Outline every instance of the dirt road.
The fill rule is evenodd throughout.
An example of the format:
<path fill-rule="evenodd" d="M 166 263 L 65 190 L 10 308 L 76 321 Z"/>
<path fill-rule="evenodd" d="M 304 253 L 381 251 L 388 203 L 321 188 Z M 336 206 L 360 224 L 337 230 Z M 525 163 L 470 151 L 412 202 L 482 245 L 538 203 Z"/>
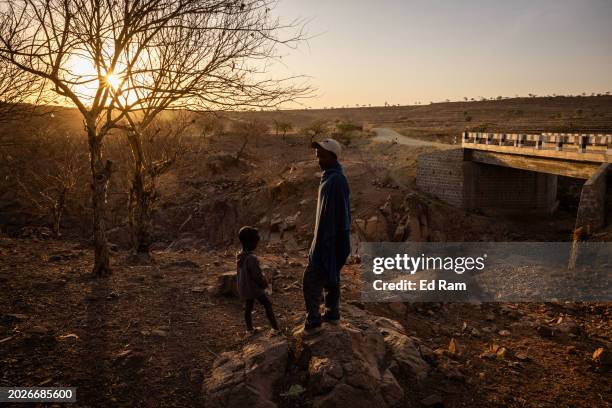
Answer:
<path fill-rule="evenodd" d="M 415 147 L 429 146 L 433 146 L 442 148 L 445 147 L 447 148 L 450 145 L 440 143 L 425 141 L 417 139 L 402 135 L 394 130 L 389 128 L 375 128 L 371 129 L 376 133 L 376 135 L 373 140 L 377 141 L 388 142 L 395 142 L 399 144 Z"/>

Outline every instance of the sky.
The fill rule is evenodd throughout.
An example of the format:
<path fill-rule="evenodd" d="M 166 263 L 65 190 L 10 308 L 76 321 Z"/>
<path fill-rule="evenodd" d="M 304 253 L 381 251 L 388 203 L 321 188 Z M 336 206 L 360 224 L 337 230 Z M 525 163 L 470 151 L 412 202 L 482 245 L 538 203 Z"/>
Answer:
<path fill-rule="evenodd" d="M 301 44 L 297 50 L 282 50 L 282 62 L 271 69 L 274 76 L 307 75 L 311 84 L 317 89 L 315 97 L 302 103 L 313 108 L 363 105 L 410 104 L 469 98 L 526 95 L 530 93 L 538 95 L 596 93 L 612 91 L 612 0 L 295 0 L 280 0 L 275 11 L 285 21 L 295 18 L 307 19 L 308 41 Z"/>

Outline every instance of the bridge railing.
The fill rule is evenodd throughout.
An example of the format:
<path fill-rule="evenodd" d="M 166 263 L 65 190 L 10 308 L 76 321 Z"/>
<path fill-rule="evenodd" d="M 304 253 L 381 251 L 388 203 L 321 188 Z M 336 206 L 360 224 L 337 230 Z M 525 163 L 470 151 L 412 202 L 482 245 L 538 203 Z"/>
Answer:
<path fill-rule="evenodd" d="M 504 133 L 463 132 L 462 137 L 462 145 L 468 147 L 479 148 L 473 145 L 481 145 L 504 146 L 519 148 L 527 148 L 539 150 L 566 151 L 581 153 L 603 153 L 607 155 L 612 155 L 612 134 L 587 134 L 565 133 L 544 133 L 538 134 Z"/>

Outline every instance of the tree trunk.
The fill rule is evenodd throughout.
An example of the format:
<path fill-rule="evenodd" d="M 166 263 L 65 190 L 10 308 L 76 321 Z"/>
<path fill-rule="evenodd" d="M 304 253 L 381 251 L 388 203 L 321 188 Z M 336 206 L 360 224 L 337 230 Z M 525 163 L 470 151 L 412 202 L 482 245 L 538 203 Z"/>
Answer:
<path fill-rule="evenodd" d="M 237 153 L 235 158 L 237 162 L 239 162 L 247 146 L 249 140 L 247 136 L 246 135 L 243 139 L 243 143 L 241 147 Z"/>
<path fill-rule="evenodd" d="M 154 179 L 149 183 L 146 182 L 144 155 L 139 137 L 135 134 L 129 133 L 128 138 L 131 147 L 134 160 L 134 172 L 130 192 L 128 205 L 129 223 L 132 236 L 132 246 L 134 252 L 140 255 L 144 254 L 148 255 L 150 251 L 150 247 L 152 243 L 151 229 L 153 200 L 155 195 L 155 190 Z"/>
<path fill-rule="evenodd" d="M 106 228 L 105 223 L 106 209 L 107 191 L 112 169 L 112 163 L 109 161 L 104 162 L 102 155 L 102 144 L 96 134 L 95 125 L 87 125 L 90 159 L 92 175 L 93 228 L 94 250 L 94 260 L 93 275 L 100 277 L 110 275 L 111 271 L 108 244 L 106 236 Z"/>
<path fill-rule="evenodd" d="M 64 209 L 65 205 L 65 200 L 67 192 L 67 188 L 64 186 L 58 196 L 53 208 L 53 232 L 56 238 L 60 238 L 60 224 Z"/>

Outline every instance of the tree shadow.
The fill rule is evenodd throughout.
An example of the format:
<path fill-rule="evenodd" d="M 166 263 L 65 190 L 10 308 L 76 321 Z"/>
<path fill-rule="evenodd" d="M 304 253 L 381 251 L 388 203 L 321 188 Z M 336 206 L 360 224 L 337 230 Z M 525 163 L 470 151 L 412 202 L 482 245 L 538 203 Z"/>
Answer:
<path fill-rule="evenodd" d="M 110 309 L 109 300 L 113 297 L 108 278 L 98 278 L 90 277 L 89 292 L 84 298 L 86 305 L 86 315 L 85 328 L 83 336 L 83 354 L 79 369 L 83 370 L 83 382 L 77 385 L 77 401 L 95 405 L 108 403 L 111 398 L 111 379 L 110 370 L 111 358 L 109 348 L 109 317 Z"/>

